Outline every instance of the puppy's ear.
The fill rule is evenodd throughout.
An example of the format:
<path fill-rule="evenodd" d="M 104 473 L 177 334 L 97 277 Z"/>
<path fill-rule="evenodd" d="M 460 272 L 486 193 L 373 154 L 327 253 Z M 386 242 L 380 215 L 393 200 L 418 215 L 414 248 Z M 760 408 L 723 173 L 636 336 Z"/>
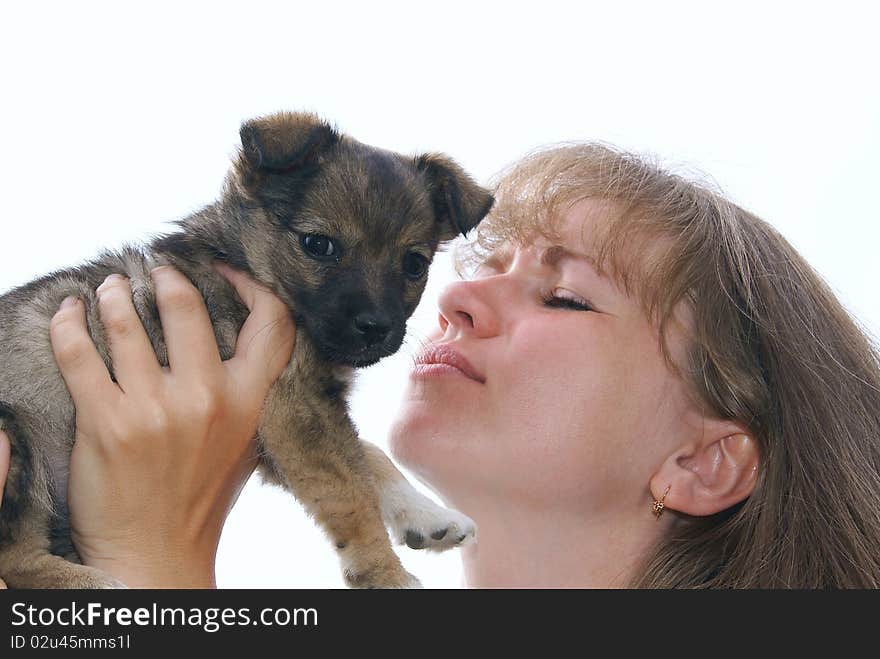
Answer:
<path fill-rule="evenodd" d="M 302 113 L 280 112 L 275 114 L 246 121 L 240 128 L 240 136 L 242 145 L 241 164 L 252 173 L 288 171 L 309 163 L 322 151 L 339 141 L 339 134 L 329 125 L 314 114 Z"/>
<path fill-rule="evenodd" d="M 490 193 L 470 178 L 458 164 L 442 154 L 424 154 L 416 159 L 416 168 L 423 173 L 437 219 L 442 225 L 441 240 L 450 240 L 460 233 L 464 236 L 483 219 L 492 207 L 494 199 Z"/>

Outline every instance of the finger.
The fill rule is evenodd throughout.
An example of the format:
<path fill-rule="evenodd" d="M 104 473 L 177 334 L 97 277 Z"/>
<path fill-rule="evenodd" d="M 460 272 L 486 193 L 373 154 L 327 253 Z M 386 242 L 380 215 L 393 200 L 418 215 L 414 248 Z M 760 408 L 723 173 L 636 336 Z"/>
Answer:
<path fill-rule="evenodd" d="M 249 276 L 243 272 L 232 268 L 226 264 L 221 262 L 214 262 L 213 266 L 235 289 L 242 301 L 249 310 L 253 311 L 256 295 L 261 291 L 266 292 L 266 289 Z"/>
<path fill-rule="evenodd" d="M 112 380 L 105 364 L 94 345 L 87 329 L 84 304 L 79 300 L 70 296 L 64 300 L 50 323 L 50 338 L 56 361 L 77 409 L 81 411 L 89 407 L 92 400 L 112 401 L 121 395 L 121 391 Z"/>
<path fill-rule="evenodd" d="M 10 463 L 11 446 L 7 435 L 0 429 L 0 505 L 2 505 L 3 493 Z M 7 587 L 4 581 L 0 578 L 0 589 L 6 589 Z"/>
<path fill-rule="evenodd" d="M 168 354 L 170 371 L 189 377 L 201 374 L 206 370 L 218 367 L 221 361 L 213 328 L 200 292 L 182 273 L 170 266 L 160 266 L 152 271 L 157 304 Z"/>
<path fill-rule="evenodd" d="M 0 505 L 2 505 L 2 495 L 5 485 L 10 463 L 11 446 L 7 435 L 0 429 Z"/>
<path fill-rule="evenodd" d="M 96 291 L 101 320 L 107 337 L 116 379 L 123 391 L 127 391 L 146 381 L 159 376 L 161 368 L 149 339 L 133 304 L 131 286 L 129 280 L 121 275 L 110 274 Z"/>
<path fill-rule="evenodd" d="M 273 294 L 261 286 L 247 275 L 218 263 L 214 266 L 235 288 L 243 302 L 251 312 L 244 324 L 237 339 L 235 353 L 228 366 L 238 370 L 246 386 L 255 386 L 262 390 L 276 380 L 289 362 L 294 347 L 296 330 L 288 306 Z"/>
<path fill-rule="evenodd" d="M 236 344 L 236 351 L 231 361 L 233 368 L 240 370 L 246 384 L 266 390 L 281 374 L 290 361 L 295 342 L 295 325 L 287 308 L 280 312 L 272 305 L 268 303 L 258 294 L 255 300 L 254 309 L 241 329 Z"/>

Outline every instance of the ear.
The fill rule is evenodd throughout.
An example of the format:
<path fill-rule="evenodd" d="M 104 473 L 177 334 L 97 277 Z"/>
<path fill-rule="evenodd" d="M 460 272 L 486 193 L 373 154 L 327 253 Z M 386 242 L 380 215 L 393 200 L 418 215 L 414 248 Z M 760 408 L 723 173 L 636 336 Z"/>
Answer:
<path fill-rule="evenodd" d="M 483 219 L 492 207 L 494 199 L 490 193 L 470 178 L 458 164 L 442 154 L 425 154 L 416 158 L 416 169 L 423 173 L 426 185 L 430 195 L 436 217 L 442 226 L 441 241 L 451 240 L 459 234 L 465 235 Z"/>
<path fill-rule="evenodd" d="M 690 515 L 701 516 L 711 515 L 724 510 L 746 499 L 754 489 L 759 461 L 759 453 L 756 441 L 747 429 L 737 423 L 726 421 L 707 421 L 706 431 L 700 441 L 684 447 L 670 455 L 651 479 L 650 488 L 655 499 L 660 499 L 669 486 L 669 492 L 664 501 L 664 507 Z"/>
<path fill-rule="evenodd" d="M 251 170 L 276 171 L 290 170 L 302 165 L 339 140 L 339 136 L 333 128 L 314 114 L 302 113 L 280 112 L 271 115 L 246 121 L 240 128 L 240 135 L 242 146 L 242 158 Z"/>

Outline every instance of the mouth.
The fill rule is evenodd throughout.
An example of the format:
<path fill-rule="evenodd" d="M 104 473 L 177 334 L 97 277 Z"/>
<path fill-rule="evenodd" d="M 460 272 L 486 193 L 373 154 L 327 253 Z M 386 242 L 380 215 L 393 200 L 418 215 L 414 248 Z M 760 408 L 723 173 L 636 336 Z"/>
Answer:
<path fill-rule="evenodd" d="M 354 354 L 347 353 L 326 348 L 321 351 L 323 357 L 328 361 L 335 364 L 359 368 L 370 366 L 378 362 L 387 355 L 383 353 L 376 353 L 372 351 L 368 353 Z"/>
<path fill-rule="evenodd" d="M 414 375 L 445 374 L 459 374 L 481 383 L 485 383 L 485 377 L 476 370 L 465 357 L 448 345 L 434 345 L 427 348 L 415 358 Z"/>
<path fill-rule="evenodd" d="M 321 356 L 328 361 L 337 364 L 357 368 L 361 368 L 373 365 L 382 359 L 393 354 L 399 349 L 399 345 L 393 349 L 385 347 L 366 348 L 354 352 L 329 345 L 328 344 L 318 345 Z"/>

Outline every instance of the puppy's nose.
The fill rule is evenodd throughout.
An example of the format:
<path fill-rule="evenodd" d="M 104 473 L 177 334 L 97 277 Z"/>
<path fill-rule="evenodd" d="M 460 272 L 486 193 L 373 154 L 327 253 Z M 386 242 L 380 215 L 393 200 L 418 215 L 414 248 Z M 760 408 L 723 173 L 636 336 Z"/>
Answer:
<path fill-rule="evenodd" d="M 365 343 L 369 346 L 375 345 L 384 341 L 390 330 L 391 323 L 386 317 L 373 313 L 361 313 L 354 317 L 354 324 L 356 331 L 363 339 Z"/>

